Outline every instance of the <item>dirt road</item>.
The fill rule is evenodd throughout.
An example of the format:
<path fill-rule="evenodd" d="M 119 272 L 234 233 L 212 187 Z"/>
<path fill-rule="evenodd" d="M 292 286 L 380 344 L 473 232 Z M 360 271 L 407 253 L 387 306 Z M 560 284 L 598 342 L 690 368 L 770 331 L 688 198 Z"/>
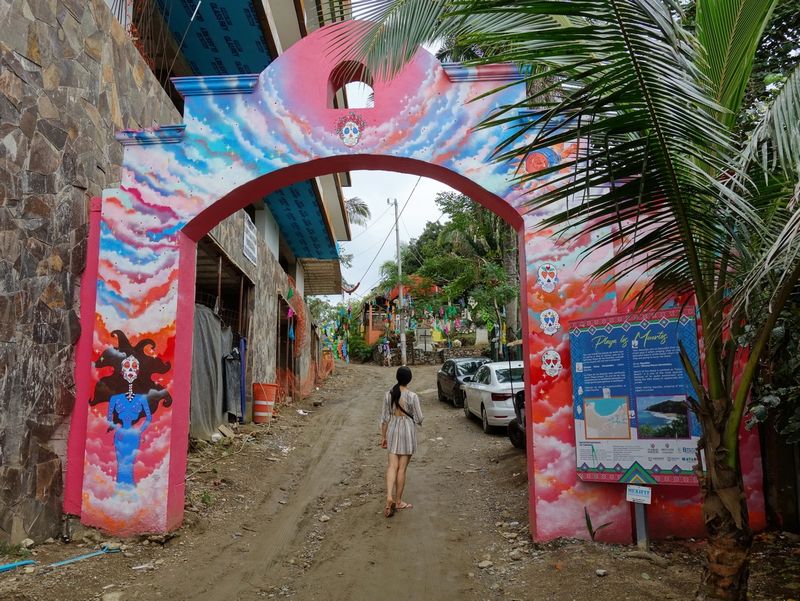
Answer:
<path fill-rule="evenodd" d="M 484 435 L 477 420 L 467 420 L 460 409 L 436 401 L 434 367 L 416 367 L 412 386 L 420 395 L 425 421 L 419 437 L 420 448 L 411 465 L 405 499 L 415 505 L 390 519 L 383 518 L 385 452 L 379 448 L 378 419 L 382 394 L 393 382 L 393 369 L 370 366 L 340 366 L 324 388 L 298 406 L 285 408 L 271 426 L 250 426 L 218 445 L 199 445 L 190 456 L 187 481 L 187 521 L 177 536 L 121 541 L 123 551 L 54 570 L 42 568 L 0 576 L 0 599 L 40 601 L 138 601 L 161 600 L 247 601 L 265 598 L 338 601 L 553 600 L 691 599 L 698 576 L 697 544 L 674 543 L 657 548 L 670 562 L 666 568 L 622 556 L 626 548 L 562 540 L 545 545 L 532 545 L 527 530 L 527 492 L 524 454 L 512 448 L 504 434 Z M 33 549 L 40 564 L 88 552 L 106 540 L 93 532 L 77 532 L 70 544 L 54 543 Z M 752 599 L 780 599 L 772 589 Z M 597 577 L 596 569 L 607 570 L 608 576 Z M 300 408 L 312 412 L 304 416 L 297 413 Z"/>

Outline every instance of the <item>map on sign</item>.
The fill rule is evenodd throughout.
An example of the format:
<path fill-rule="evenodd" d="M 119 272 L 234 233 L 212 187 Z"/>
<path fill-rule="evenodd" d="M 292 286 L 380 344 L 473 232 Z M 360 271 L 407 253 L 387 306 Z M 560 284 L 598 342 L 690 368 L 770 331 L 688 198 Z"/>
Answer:
<path fill-rule="evenodd" d="M 587 439 L 623 439 L 628 440 L 631 436 L 627 397 L 612 397 L 614 398 L 584 399 L 585 423 L 585 433 Z"/>
<path fill-rule="evenodd" d="M 589 320 L 573 321 L 570 325 L 570 345 L 573 379 L 573 393 L 578 475 L 582 480 L 647 484 L 696 484 L 693 467 L 696 462 L 696 446 L 701 430 L 688 402 L 693 392 L 680 357 L 680 345 L 684 347 L 692 363 L 698 371 L 699 357 L 694 310 L 684 308 L 683 312 L 673 309 L 656 312 L 609 316 Z"/>

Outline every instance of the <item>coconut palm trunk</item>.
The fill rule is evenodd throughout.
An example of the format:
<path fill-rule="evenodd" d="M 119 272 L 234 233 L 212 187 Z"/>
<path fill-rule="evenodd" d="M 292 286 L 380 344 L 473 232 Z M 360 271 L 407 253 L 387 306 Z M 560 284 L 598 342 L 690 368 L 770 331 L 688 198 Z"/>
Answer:
<path fill-rule="evenodd" d="M 725 460 L 728 451 L 720 443 L 722 430 L 719 423 L 713 424 L 709 418 L 703 425 L 704 437 L 701 443 L 704 452 L 707 471 L 696 470 L 703 497 L 702 513 L 708 535 L 704 550 L 705 562 L 700 587 L 696 597 L 697 601 L 722 600 L 727 601 L 743 601 L 747 599 L 750 558 L 753 535 L 748 523 L 748 512 L 741 470 L 729 468 Z"/>

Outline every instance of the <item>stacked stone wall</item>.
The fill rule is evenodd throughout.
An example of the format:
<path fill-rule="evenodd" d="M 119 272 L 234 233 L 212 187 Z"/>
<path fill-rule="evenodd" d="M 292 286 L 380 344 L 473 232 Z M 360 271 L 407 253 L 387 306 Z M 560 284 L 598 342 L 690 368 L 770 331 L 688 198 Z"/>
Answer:
<path fill-rule="evenodd" d="M 181 122 L 179 114 L 103 0 L 0 0 L 0 283 L 0 539 L 16 542 L 28 536 L 39 540 L 57 534 L 60 529 L 62 481 L 69 417 L 74 403 L 74 345 L 80 333 L 78 305 L 80 278 L 85 263 L 89 199 L 119 184 L 122 147 L 113 137 L 117 130 Z"/>

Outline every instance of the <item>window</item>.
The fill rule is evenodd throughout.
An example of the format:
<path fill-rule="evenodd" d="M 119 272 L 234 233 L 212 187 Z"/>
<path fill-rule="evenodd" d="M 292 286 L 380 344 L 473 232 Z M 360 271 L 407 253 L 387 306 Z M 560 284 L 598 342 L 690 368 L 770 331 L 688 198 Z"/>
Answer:
<path fill-rule="evenodd" d="M 479 361 L 465 361 L 457 364 L 458 370 L 458 374 L 462 376 L 474 374 L 479 368 L 483 363 Z"/>
<path fill-rule="evenodd" d="M 477 373 L 475 377 L 475 382 L 483 384 L 490 384 L 490 373 L 489 368 L 485 367 L 481 367 Z"/>
<path fill-rule="evenodd" d="M 521 367 L 508 369 L 508 368 L 495 370 L 496 376 L 499 383 L 520 382 L 524 382 L 524 369 Z"/>

